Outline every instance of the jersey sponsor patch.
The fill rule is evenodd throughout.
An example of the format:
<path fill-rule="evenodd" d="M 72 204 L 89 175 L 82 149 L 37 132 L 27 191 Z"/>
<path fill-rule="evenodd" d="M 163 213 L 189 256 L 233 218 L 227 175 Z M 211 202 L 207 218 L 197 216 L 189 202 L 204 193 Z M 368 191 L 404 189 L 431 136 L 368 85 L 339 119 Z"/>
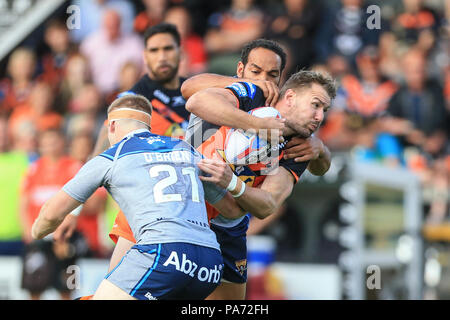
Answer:
<path fill-rule="evenodd" d="M 241 97 L 248 97 L 249 95 L 249 94 L 245 86 L 241 83 L 235 83 L 228 87 L 234 90 L 240 98 Z"/>
<path fill-rule="evenodd" d="M 183 96 L 176 96 L 172 98 L 172 106 L 175 107 L 185 106 L 186 101 L 185 100 Z"/>
<path fill-rule="evenodd" d="M 153 93 L 154 96 L 167 105 L 168 104 L 170 103 L 170 97 L 166 95 L 166 94 L 161 91 L 157 89 Z"/>
<path fill-rule="evenodd" d="M 248 89 L 249 95 L 251 99 L 253 99 L 255 95 L 256 91 L 256 85 L 255 85 L 252 83 L 247 82 L 243 82 Z"/>

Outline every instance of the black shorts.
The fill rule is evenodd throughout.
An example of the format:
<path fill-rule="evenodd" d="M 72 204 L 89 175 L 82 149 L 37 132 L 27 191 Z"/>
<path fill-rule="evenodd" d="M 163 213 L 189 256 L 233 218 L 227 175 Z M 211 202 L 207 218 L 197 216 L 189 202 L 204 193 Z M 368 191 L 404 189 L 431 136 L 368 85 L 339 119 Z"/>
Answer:
<path fill-rule="evenodd" d="M 34 293 L 41 293 L 50 288 L 54 288 L 60 292 L 68 292 L 72 291 L 68 287 L 67 282 L 69 278 L 73 273 L 68 272 L 68 267 L 76 264 L 76 259 L 83 255 L 85 251 L 83 248 L 85 242 L 87 249 L 87 244 L 82 235 L 75 232 L 69 241 L 70 247 L 69 253 L 67 257 L 62 259 L 57 257 L 54 251 L 54 241 L 40 240 L 34 241 L 26 245 L 22 257 L 22 288 Z"/>
<path fill-rule="evenodd" d="M 246 234 L 249 223 L 249 217 L 247 214 L 242 221 L 237 225 L 233 227 L 225 227 L 216 225 L 211 222 L 211 229 L 216 233 L 217 240 L 220 245 L 222 255 L 224 262 L 224 269 L 222 281 L 234 283 L 247 283 L 247 241 Z"/>

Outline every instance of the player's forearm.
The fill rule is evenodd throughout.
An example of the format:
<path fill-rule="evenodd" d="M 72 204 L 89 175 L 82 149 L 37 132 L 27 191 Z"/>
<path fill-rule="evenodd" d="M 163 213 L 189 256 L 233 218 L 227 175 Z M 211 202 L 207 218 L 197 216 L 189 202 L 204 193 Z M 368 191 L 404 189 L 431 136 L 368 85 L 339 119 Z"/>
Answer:
<path fill-rule="evenodd" d="M 223 89 L 217 89 L 212 88 L 203 90 L 193 95 L 186 103 L 186 109 L 206 121 L 216 125 L 242 129 L 247 130 L 251 128 L 257 129 L 261 128 L 260 119 L 252 116 L 238 108 L 235 97 Z"/>
<path fill-rule="evenodd" d="M 245 192 L 240 197 L 236 198 L 238 205 L 247 212 L 260 219 L 263 219 L 269 216 L 276 211 L 277 206 L 275 201 L 270 193 L 264 190 L 258 188 L 246 187 Z"/>
<path fill-rule="evenodd" d="M 43 205 L 41 209 L 38 217 L 34 223 L 31 230 L 32 236 L 35 239 L 41 239 L 47 235 L 55 231 L 62 222 L 66 216 L 68 214 L 73 211 L 81 205 L 81 203 L 72 198 L 63 191 L 61 190 Z"/>
<path fill-rule="evenodd" d="M 219 75 L 210 73 L 205 73 L 203 74 L 196 75 L 184 81 L 181 87 L 181 92 L 184 98 L 187 100 L 193 95 L 198 92 L 204 89 L 211 88 L 224 88 L 236 82 L 236 78 L 232 77 Z"/>
<path fill-rule="evenodd" d="M 62 223 L 63 219 L 50 219 L 45 215 L 40 215 L 37 219 L 33 225 L 31 230 L 32 238 L 35 239 L 41 239 L 48 235 L 49 234 L 54 232 L 61 223 Z"/>
<path fill-rule="evenodd" d="M 331 154 L 328 148 L 324 145 L 323 150 L 320 154 L 318 158 L 309 162 L 308 169 L 313 175 L 320 176 L 324 175 L 329 169 L 331 165 Z"/>

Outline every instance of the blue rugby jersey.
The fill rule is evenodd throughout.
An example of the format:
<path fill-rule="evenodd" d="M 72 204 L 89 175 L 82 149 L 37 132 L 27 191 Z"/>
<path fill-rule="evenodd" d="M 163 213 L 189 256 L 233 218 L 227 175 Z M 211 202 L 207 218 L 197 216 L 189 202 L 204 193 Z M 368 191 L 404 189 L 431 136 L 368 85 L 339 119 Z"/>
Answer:
<path fill-rule="evenodd" d="M 196 164 L 202 157 L 200 153 L 187 143 L 181 140 L 153 134 L 146 130 L 137 130 L 126 136 L 123 140 L 85 164 L 74 178 L 63 187 L 64 191 L 78 201 L 85 202 L 98 187 L 104 186 L 112 196 L 124 213 L 136 239 L 138 244 L 151 244 L 177 242 L 184 242 L 219 249 L 214 232 L 209 227 L 205 205 L 205 200 L 213 204 L 223 198 L 226 191 L 211 183 L 204 183 L 198 178 L 199 170 Z"/>

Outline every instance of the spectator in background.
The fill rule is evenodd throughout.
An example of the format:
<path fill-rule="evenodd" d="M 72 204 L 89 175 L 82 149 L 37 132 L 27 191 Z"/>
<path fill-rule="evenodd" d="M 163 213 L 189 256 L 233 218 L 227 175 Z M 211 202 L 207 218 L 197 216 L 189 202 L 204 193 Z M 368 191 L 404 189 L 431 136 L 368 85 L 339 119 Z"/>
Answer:
<path fill-rule="evenodd" d="M 50 287 L 56 288 L 61 295 L 61 299 L 70 299 L 70 292 L 67 286 L 67 279 L 69 275 L 66 270 L 69 265 L 75 264 L 74 248 L 66 241 L 54 241 L 47 239 L 32 242 L 31 233 L 31 225 L 37 217 L 43 204 L 68 181 L 77 173 L 81 165 L 78 161 L 65 155 L 65 137 L 59 129 L 47 129 L 39 133 L 39 149 L 41 157 L 28 168 L 21 188 L 20 199 L 20 212 L 23 234 L 23 240 L 26 245 L 23 266 L 23 273 L 22 284 L 23 288 L 29 291 L 32 299 L 36 300 L 40 298 L 41 293 Z"/>
<path fill-rule="evenodd" d="M 19 216 L 19 192 L 20 182 L 25 171 L 28 165 L 28 159 L 27 154 L 17 147 L 25 147 L 17 144 L 10 146 L 8 137 L 7 120 L 6 116 L 0 116 L 0 201 L 1 205 L 0 216 L 0 255 L 20 255 L 23 249 L 22 236 L 22 231 Z"/>
<path fill-rule="evenodd" d="M 367 161 L 382 161 L 386 164 L 395 165 L 399 164 L 401 149 L 398 141 L 390 135 L 378 131 L 378 124 L 377 119 L 385 113 L 390 99 L 397 89 L 397 85 L 393 82 L 382 77 L 379 68 L 379 55 L 376 47 L 370 46 L 362 50 L 357 57 L 358 76 L 349 73 L 341 79 L 341 85 L 338 90 L 333 109 L 328 116 L 326 124 L 321 130 L 320 135 L 332 149 L 349 150 L 356 146 L 358 160 Z"/>
<path fill-rule="evenodd" d="M 443 150 L 446 138 L 445 133 L 446 128 L 445 123 L 446 116 L 445 103 L 442 86 L 436 81 L 432 79 L 427 79 L 426 72 L 426 61 L 422 52 L 415 49 L 411 49 L 402 57 L 402 64 L 405 83 L 401 85 L 399 89 L 390 101 L 388 111 L 389 118 L 383 120 L 386 129 L 402 138 L 403 145 L 408 146 L 413 146 L 433 157 L 440 155 Z"/>
<path fill-rule="evenodd" d="M 265 32 L 267 38 L 276 40 L 283 43 L 289 47 L 292 53 L 292 68 L 286 71 L 287 76 L 299 69 L 310 67 L 314 62 L 315 58 L 314 51 L 314 39 L 317 27 L 319 26 L 321 10 L 316 1 L 300 0 L 284 0 L 283 14 L 273 16 Z"/>
<path fill-rule="evenodd" d="M 99 188 L 83 205 L 81 212 L 77 219 L 77 230 L 84 235 L 88 244 L 90 250 L 89 255 L 96 257 L 106 257 L 107 250 L 103 247 L 100 236 L 100 224 L 101 218 L 105 211 L 107 193 L 104 188 Z M 80 131 L 72 137 L 69 150 L 69 156 L 83 164 L 87 161 L 93 150 L 94 144 L 94 140 L 90 132 L 84 132 Z"/>
<path fill-rule="evenodd" d="M 127 62 L 122 66 L 119 77 L 119 85 L 118 89 L 111 94 L 106 97 L 106 104 L 109 105 L 117 98 L 117 95 L 130 89 L 139 79 L 142 75 L 142 71 L 136 63 L 132 62 Z"/>
<path fill-rule="evenodd" d="M 89 133 L 94 139 L 96 139 L 106 119 L 106 112 L 104 106 L 104 102 L 99 91 L 95 85 L 91 84 L 86 84 L 80 91 L 78 95 L 74 97 L 70 114 L 66 116 L 65 133 L 70 138 L 75 136 L 81 132 Z"/>
<path fill-rule="evenodd" d="M 372 29 L 368 29 L 366 24 L 368 17 L 364 9 L 362 0 L 341 0 L 340 5 L 327 8 L 323 13 L 320 25 L 316 39 L 316 48 L 319 62 L 325 62 L 333 54 L 345 57 L 353 69 L 355 69 L 354 61 L 358 52 L 364 47 L 368 45 L 378 45 L 380 35 L 382 30 Z"/>
<path fill-rule="evenodd" d="M 148 28 L 158 24 L 162 22 L 166 12 L 168 5 L 168 0 L 141 0 L 145 8 L 144 11 L 140 12 L 134 19 L 134 31 L 140 34 L 144 34 L 144 33 Z"/>
<path fill-rule="evenodd" d="M 439 16 L 429 8 L 426 7 L 423 0 L 403 0 L 403 7 L 404 11 L 399 14 L 395 17 L 391 28 L 398 46 L 405 47 L 417 46 L 417 49 L 421 50 L 426 53 L 430 50 L 435 42 L 440 22 Z"/>
<path fill-rule="evenodd" d="M 91 35 L 82 42 L 80 50 L 89 60 L 91 70 L 94 84 L 98 87 L 102 94 L 106 95 L 109 94 L 118 88 L 118 82 L 120 70 L 124 64 L 131 61 L 136 63 L 142 69 L 142 57 L 143 45 L 141 39 L 134 33 L 125 34 L 121 32 L 121 17 L 115 10 L 107 10 L 102 17 L 102 26 L 100 30 Z"/>
<path fill-rule="evenodd" d="M 119 13 L 123 22 L 121 25 L 121 31 L 126 34 L 132 32 L 133 28 L 133 20 L 135 16 L 135 9 L 133 5 L 130 1 L 124 0 L 73 0 L 71 4 L 78 6 L 80 10 L 81 26 L 80 28 L 71 30 L 71 39 L 76 43 L 80 43 L 89 36 L 100 29 L 101 25 L 101 20 L 104 12 L 112 9 Z"/>
<path fill-rule="evenodd" d="M 53 111 L 54 94 L 50 84 L 43 82 L 38 82 L 34 87 L 26 103 L 16 107 L 9 120 L 9 133 L 12 138 L 16 132 L 20 131 L 21 126 L 27 123 L 32 125 L 35 131 L 40 131 L 45 129 L 58 127 L 62 125 L 63 118 L 61 115 Z"/>
<path fill-rule="evenodd" d="M 403 0 L 401 4 L 401 11 L 392 18 L 390 22 L 390 28 L 384 28 L 388 30 L 381 35 L 379 44 L 382 55 L 380 67 L 385 75 L 397 81 L 402 81 L 401 77 L 402 69 L 399 60 L 400 54 L 412 46 L 421 51 L 428 57 L 436 47 L 439 28 L 441 24 L 439 15 L 431 9 L 425 6 L 424 0 Z"/>
<path fill-rule="evenodd" d="M 240 50 L 244 44 L 261 36 L 263 31 L 263 20 L 264 16 L 262 11 L 254 6 L 254 0 L 232 0 L 230 8 L 224 11 L 215 13 L 209 17 L 209 23 L 210 27 L 205 36 L 205 44 L 207 51 L 210 56 L 209 67 L 209 72 L 227 75 L 234 75 L 235 71 L 235 67 L 240 57 Z"/>
<path fill-rule="evenodd" d="M 449 176 L 442 173 L 445 166 L 445 148 L 449 138 L 446 134 L 446 112 L 442 86 L 436 80 L 426 78 L 426 60 L 423 52 L 416 49 L 410 49 L 402 58 L 402 64 L 405 82 L 391 99 L 388 110 L 388 115 L 382 122 L 385 129 L 400 137 L 405 148 L 404 155 L 406 166 L 420 176 L 424 189 L 425 202 L 431 204 L 428 218 L 430 222 L 441 222 L 447 213 L 446 203 L 448 198 L 448 181 L 441 181 Z"/>
<path fill-rule="evenodd" d="M 57 20 L 52 20 L 47 24 L 44 36 L 45 42 L 51 51 L 44 55 L 40 61 L 42 72 L 39 77 L 40 80 L 48 83 L 56 90 L 58 90 L 64 75 L 64 70 L 69 57 L 71 53 L 77 50 L 70 44 L 69 32 L 66 25 L 62 22 Z M 64 112 L 65 110 L 61 108 L 61 110 L 57 105 L 59 112 Z"/>
<path fill-rule="evenodd" d="M 167 12 L 164 21 L 176 25 L 181 37 L 181 42 L 182 58 L 180 62 L 179 73 L 181 76 L 186 77 L 205 72 L 207 65 L 207 55 L 203 40 L 200 36 L 194 33 L 192 29 L 192 20 L 190 12 L 185 7 L 179 6 L 171 7 Z"/>
<path fill-rule="evenodd" d="M 34 83 L 33 78 L 36 68 L 36 57 L 33 51 L 27 48 L 21 47 L 17 49 L 10 55 L 7 67 L 7 70 L 9 77 L 0 80 L 0 114 L 4 114 L 9 115 L 15 107 L 23 103 L 25 103 L 30 93 Z"/>
<path fill-rule="evenodd" d="M 89 68 L 89 63 L 86 57 L 78 53 L 76 53 L 68 59 L 61 84 L 57 94 L 55 104 L 60 106 L 59 108 L 64 111 L 64 113 L 71 111 L 74 108 L 70 105 L 73 103 L 73 98 L 78 95 L 82 88 L 87 84 L 91 82 L 91 76 Z"/>

